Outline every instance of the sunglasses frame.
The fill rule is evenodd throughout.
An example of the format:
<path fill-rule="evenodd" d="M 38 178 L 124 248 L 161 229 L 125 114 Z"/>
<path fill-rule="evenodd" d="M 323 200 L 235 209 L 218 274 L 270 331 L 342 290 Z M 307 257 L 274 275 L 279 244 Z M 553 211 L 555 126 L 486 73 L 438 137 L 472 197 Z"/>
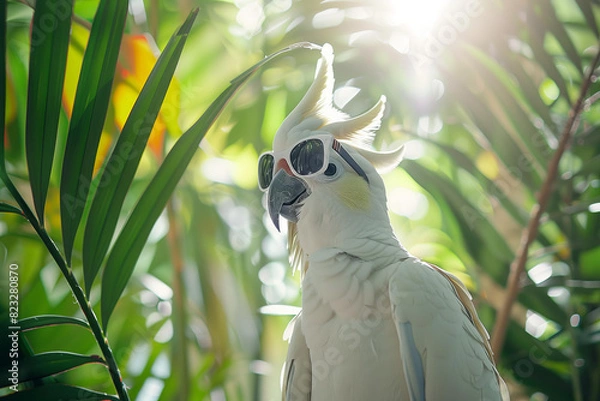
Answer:
<path fill-rule="evenodd" d="M 307 178 L 323 173 L 328 168 L 330 155 L 330 148 L 337 152 L 355 171 L 355 172 L 369 183 L 368 177 L 364 171 L 352 157 L 344 148 L 341 143 L 332 136 L 327 134 L 309 136 L 300 140 L 290 147 L 277 152 L 270 151 L 262 153 L 259 157 L 259 170 L 260 168 L 261 160 L 264 156 L 269 155 L 273 158 L 273 170 L 281 159 L 285 160 L 293 174 L 298 177 Z M 315 139 L 322 141 L 324 152 L 323 158 L 324 162 L 320 169 L 310 174 L 302 175 L 297 171 L 290 159 L 291 152 L 300 144 Z M 263 192 L 267 191 L 270 186 L 272 181 L 264 188 L 260 185 L 260 176 L 259 179 L 259 187 Z"/>

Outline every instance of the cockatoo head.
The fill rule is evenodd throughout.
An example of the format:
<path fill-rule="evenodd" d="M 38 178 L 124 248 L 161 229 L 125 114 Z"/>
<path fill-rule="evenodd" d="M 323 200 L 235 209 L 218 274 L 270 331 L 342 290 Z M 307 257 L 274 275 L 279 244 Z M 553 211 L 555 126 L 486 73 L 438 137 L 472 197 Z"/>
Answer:
<path fill-rule="evenodd" d="M 308 254 L 322 248 L 338 246 L 349 238 L 361 238 L 372 230 L 381 231 L 389 226 L 384 185 L 378 173 L 396 167 L 401 159 L 402 147 L 389 152 L 379 152 L 369 148 L 380 125 L 385 105 L 385 96 L 381 97 L 374 107 L 359 116 L 352 118 L 333 106 L 333 49 L 328 43 L 322 47 L 321 58 L 317 66 L 314 82 L 296 108 L 288 115 L 275 135 L 272 152 L 264 153 L 259 160 L 259 184 L 263 190 L 268 191 L 268 212 L 275 226 L 279 229 L 279 215 L 289 220 L 290 245 L 294 248 L 300 248 L 302 253 Z"/>

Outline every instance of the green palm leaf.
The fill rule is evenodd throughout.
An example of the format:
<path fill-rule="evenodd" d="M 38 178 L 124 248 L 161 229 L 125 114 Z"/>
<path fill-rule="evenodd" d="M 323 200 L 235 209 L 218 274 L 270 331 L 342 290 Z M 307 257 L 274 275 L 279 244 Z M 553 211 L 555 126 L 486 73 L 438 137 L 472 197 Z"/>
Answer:
<path fill-rule="evenodd" d="M 73 0 L 66 0 L 59 5 L 51 0 L 40 0 L 36 2 L 31 37 L 29 79 L 27 99 L 26 142 L 26 150 L 30 181 L 35 207 L 39 219 L 43 224 L 44 216 L 44 211 L 55 147 L 61 104 L 61 100 L 68 48 Z M 56 22 L 54 29 L 47 29 L 47 20 Z"/>
<path fill-rule="evenodd" d="M 86 290 L 88 294 L 112 239 L 125 197 L 132 181 L 141 158 L 153 125 L 156 119 L 184 45 L 198 11 L 196 10 L 189 15 L 187 20 L 171 39 L 155 65 L 134 106 L 125 124 L 117 142 L 106 164 L 110 169 L 105 168 L 99 180 L 104 183 L 97 191 L 93 200 L 85 230 L 83 251 L 84 274 Z"/>
<path fill-rule="evenodd" d="M 55 325 L 67 324 L 78 325 L 89 329 L 89 324 L 85 321 L 81 319 L 67 316 L 53 315 L 43 315 L 26 318 L 19 320 L 19 326 L 21 331 L 26 331 L 44 327 L 57 326 Z"/>
<path fill-rule="evenodd" d="M 80 387 L 66 385 L 59 383 L 52 383 L 46 385 L 16 392 L 0 398 L 4 401 L 20 401 L 41 400 L 48 399 L 49 395 L 52 394 L 52 399 L 61 400 L 67 400 L 74 401 L 78 400 L 87 401 L 119 401 L 118 398 L 107 394 Z"/>
<path fill-rule="evenodd" d="M 127 12 L 128 1 L 102 0 L 99 5 L 91 30 L 88 44 L 84 57 L 76 93 L 63 162 L 60 190 L 60 204 L 64 249 L 67 263 L 70 264 L 73 245 L 90 189 L 95 158 L 110 98 L 112 84 Z"/>
<path fill-rule="evenodd" d="M 23 213 L 20 209 L 16 207 L 6 203 L 0 202 L 0 213 L 13 213 L 22 215 Z"/>
<path fill-rule="evenodd" d="M 20 383 L 32 380 L 48 377 L 70 370 L 82 365 L 92 363 L 97 363 L 104 364 L 105 362 L 98 356 L 91 356 L 83 355 L 67 352 L 46 352 L 27 357 L 19 361 L 19 381 Z M 0 374 L 1 383 L 9 383 L 9 378 L 12 373 L 7 370 L 3 370 Z"/>
<path fill-rule="evenodd" d="M 6 66 L 7 62 L 6 57 L 6 31 L 7 3 L 3 1 L 0 5 L 0 122 L 3 128 L 5 126 L 6 102 Z M 5 130 L 4 128 L 0 142 L 0 170 L 1 178 L 4 179 L 5 173 Z"/>

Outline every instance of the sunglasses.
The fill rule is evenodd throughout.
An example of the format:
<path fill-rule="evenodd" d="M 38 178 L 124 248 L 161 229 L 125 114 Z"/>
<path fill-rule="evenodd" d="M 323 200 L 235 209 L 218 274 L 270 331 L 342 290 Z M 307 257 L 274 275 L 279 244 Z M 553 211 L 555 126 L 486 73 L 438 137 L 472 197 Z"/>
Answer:
<path fill-rule="evenodd" d="M 330 149 L 336 151 L 357 173 L 369 183 L 366 173 L 335 138 L 330 135 L 320 135 L 301 140 L 290 148 L 277 152 L 268 152 L 264 153 L 259 157 L 258 168 L 258 176 L 259 186 L 262 191 L 266 191 L 272 182 L 274 172 L 275 162 L 281 159 L 286 160 L 292 172 L 297 176 L 306 178 L 311 177 L 324 172 L 329 166 Z"/>

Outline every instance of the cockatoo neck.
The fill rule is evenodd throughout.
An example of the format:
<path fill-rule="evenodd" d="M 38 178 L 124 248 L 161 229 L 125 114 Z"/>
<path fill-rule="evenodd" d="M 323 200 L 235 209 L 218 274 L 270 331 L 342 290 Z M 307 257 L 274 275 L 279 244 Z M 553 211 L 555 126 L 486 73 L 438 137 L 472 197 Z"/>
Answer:
<path fill-rule="evenodd" d="M 371 260 L 390 254 L 406 253 L 395 237 L 387 211 L 385 195 L 375 197 L 371 191 L 368 201 L 364 202 L 349 203 L 346 199 L 331 195 L 331 191 L 320 191 L 316 190 L 306 200 L 302 208 L 297 226 L 297 232 L 299 244 L 305 255 L 309 256 L 318 251 L 329 248 L 334 248 L 358 258 Z"/>

